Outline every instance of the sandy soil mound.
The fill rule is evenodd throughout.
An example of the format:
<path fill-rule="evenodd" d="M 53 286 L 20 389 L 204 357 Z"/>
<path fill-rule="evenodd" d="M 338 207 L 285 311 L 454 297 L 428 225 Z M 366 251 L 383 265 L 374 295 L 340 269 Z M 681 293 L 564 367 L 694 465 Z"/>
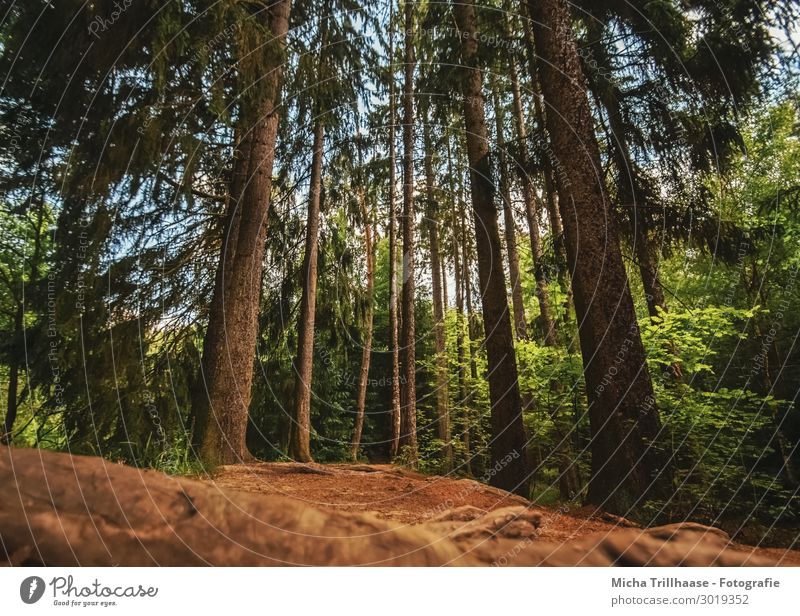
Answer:
<path fill-rule="evenodd" d="M 265 464 L 223 468 L 216 476 L 203 481 L 171 477 L 94 458 L 40 451 L 0 447 L 0 482 L 5 492 L 0 503 L 0 559 L 14 565 L 304 565 L 677 565 L 743 565 L 800 564 L 799 553 L 756 549 L 733 545 L 723 531 L 697 525 L 685 524 L 645 530 L 625 528 L 594 515 L 588 519 L 535 507 L 523 499 L 468 480 L 427 477 L 389 466 Z"/>

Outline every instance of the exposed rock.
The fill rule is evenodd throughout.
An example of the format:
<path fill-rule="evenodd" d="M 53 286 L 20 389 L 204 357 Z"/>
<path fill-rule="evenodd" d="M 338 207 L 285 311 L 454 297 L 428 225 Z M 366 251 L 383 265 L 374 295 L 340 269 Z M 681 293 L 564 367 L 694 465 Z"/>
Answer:
<path fill-rule="evenodd" d="M 469 505 L 462 506 L 447 510 L 431 518 L 430 522 L 465 522 L 474 520 L 486 514 L 486 511 Z"/>

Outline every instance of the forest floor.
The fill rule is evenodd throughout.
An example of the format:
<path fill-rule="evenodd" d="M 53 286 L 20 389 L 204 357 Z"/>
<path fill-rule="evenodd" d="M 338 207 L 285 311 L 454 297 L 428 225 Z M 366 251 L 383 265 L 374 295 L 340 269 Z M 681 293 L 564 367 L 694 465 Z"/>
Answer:
<path fill-rule="evenodd" d="M 97 457 L 73 455 L 37 449 L 0 447 L 0 483 L 10 491 L 0 507 L 0 565 L 105 566 L 291 565 L 518 566 L 627 566 L 800 565 L 800 552 L 741 545 L 722 530 L 689 522 L 641 529 L 630 522 L 589 508 L 541 507 L 525 499 L 466 478 L 427 476 L 392 465 L 261 463 L 222 467 L 212 476 L 190 478 L 127 466 Z"/>
<path fill-rule="evenodd" d="M 636 523 L 589 506 L 572 506 L 548 507 L 537 505 L 524 498 L 467 478 L 426 475 L 390 464 L 330 464 L 257 463 L 221 467 L 213 477 L 205 480 L 224 490 L 288 497 L 315 508 L 372 514 L 379 518 L 411 526 L 439 519 L 459 517 L 458 511 L 474 508 L 483 512 L 489 512 L 519 505 L 538 514 L 540 521 L 534 535 L 537 540 L 564 542 L 599 534 L 610 535 L 623 529 L 640 528 Z M 730 547 L 779 560 L 785 565 L 800 566 L 800 550 L 748 546 L 731 543 Z"/>

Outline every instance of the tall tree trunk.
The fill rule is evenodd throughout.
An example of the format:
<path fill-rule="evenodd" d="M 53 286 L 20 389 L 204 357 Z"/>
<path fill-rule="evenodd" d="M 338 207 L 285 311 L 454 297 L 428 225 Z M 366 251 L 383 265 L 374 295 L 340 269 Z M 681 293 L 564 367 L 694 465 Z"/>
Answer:
<path fill-rule="evenodd" d="M 456 353 L 458 368 L 458 392 L 459 406 L 465 405 L 467 399 L 466 378 L 465 370 L 466 370 L 463 327 L 464 311 L 464 305 L 462 289 L 462 276 L 460 263 L 457 228 L 458 227 L 454 227 L 453 237 L 454 263 L 455 304 L 456 312 Z M 456 220 L 455 209 L 452 218 L 454 224 Z"/>
<path fill-rule="evenodd" d="M 646 230 L 646 223 L 637 217 L 642 216 L 640 208 L 636 208 L 640 210 L 634 215 L 638 218 L 633 224 L 635 228 L 635 237 L 634 241 L 636 258 L 643 285 L 649 315 L 653 321 L 659 316 L 659 308 L 666 313 L 668 309 L 665 296 L 658 272 L 658 264 L 656 254 Z"/>
<path fill-rule="evenodd" d="M 458 404 L 463 409 L 464 425 L 462 435 L 464 446 L 466 472 L 471 475 L 471 464 L 469 446 L 469 430 L 468 411 L 469 397 L 466 378 L 466 362 L 464 334 L 464 306 L 463 277 L 461 265 L 461 242 L 463 242 L 462 226 L 459 222 L 460 216 L 460 192 L 454 185 L 454 179 L 450 139 L 448 135 L 447 147 L 448 161 L 448 174 L 451 184 L 451 193 L 453 200 L 451 211 L 452 237 L 452 245 L 454 265 L 454 275 L 456 318 L 456 353 L 458 369 Z"/>
<path fill-rule="evenodd" d="M 542 160 L 544 169 L 545 193 L 548 215 L 550 221 L 556 255 L 566 264 L 566 252 L 563 240 L 563 227 L 557 204 L 557 191 L 551 162 L 548 156 L 544 156 Z M 538 72 L 538 65 L 535 53 L 532 32 L 530 24 L 526 19 L 523 30 L 531 87 L 533 91 L 534 114 L 540 134 L 539 136 L 543 141 L 547 141 L 547 131 L 545 113 L 541 100 L 541 90 Z"/>
<path fill-rule="evenodd" d="M 504 116 L 500 101 L 499 91 L 496 79 L 493 75 L 491 87 L 494 105 L 497 140 L 498 163 L 500 179 L 499 185 L 503 211 L 504 223 L 504 231 L 509 272 L 514 320 L 514 329 L 517 340 L 528 340 L 527 321 L 525 314 L 518 252 L 516 238 L 516 225 L 512 206 L 509 173 L 506 152 Z M 522 404 L 524 412 L 533 406 L 533 394 L 529 391 L 524 391 L 522 395 Z"/>
<path fill-rule="evenodd" d="M 518 340 L 527 340 L 527 324 L 522 293 L 519 259 L 516 238 L 516 228 L 511 201 L 510 185 L 505 148 L 506 148 L 503 115 L 496 79 L 492 78 L 492 87 L 496 126 L 497 140 L 498 162 L 500 178 L 500 189 L 503 211 L 505 239 L 510 281 L 514 319 L 514 330 Z"/>
<path fill-rule="evenodd" d="M 403 267 L 402 304 L 402 325 L 403 381 L 401 391 L 401 416 L 400 447 L 405 448 L 408 460 L 412 466 L 416 466 L 417 460 L 415 356 L 415 316 L 414 312 L 415 292 L 415 273 L 414 252 L 415 216 L 413 196 L 414 181 L 413 174 L 414 119 L 413 82 L 415 63 L 413 27 L 413 1 L 404 0 L 405 20 L 405 35 L 404 39 L 405 53 L 403 106 Z"/>
<path fill-rule="evenodd" d="M 393 74 L 390 79 L 390 94 L 389 181 L 389 314 L 391 366 L 392 371 L 391 386 L 391 428 L 390 459 L 394 459 L 398 455 L 401 424 L 400 375 L 397 275 L 396 198 L 396 125 L 395 82 Z M 394 58 L 394 33 L 393 29 L 395 0 L 390 0 L 391 4 L 390 30 L 390 43 L 389 62 L 391 67 Z"/>
<path fill-rule="evenodd" d="M 643 284 L 649 314 L 651 318 L 658 317 L 659 309 L 666 311 L 667 307 L 664 291 L 659 278 L 655 252 L 651 248 L 648 233 L 649 227 L 642 201 L 637 189 L 640 182 L 637 171 L 631 156 L 623 121 L 620 103 L 615 93 L 605 87 L 597 89 L 598 98 L 606 111 L 610 133 L 610 144 L 618 174 L 617 188 L 620 205 L 630 209 L 632 214 L 633 246 Z"/>
<path fill-rule="evenodd" d="M 463 437 L 463 442 L 467 459 L 467 472 L 472 475 L 471 457 L 471 435 L 474 392 L 478 379 L 476 356 L 477 335 L 473 325 L 474 319 L 471 285 L 472 269 L 470 258 L 470 239 L 467 229 L 463 199 L 460 204 L 462 247 L 462 279 L 463 289 L 462 293 L 466 306 L 467 341 L 469 349 L 470 384 L 468 388 L 468 394 L 465 400 L 465 411 L 464 415 L 465 425 Z"/>
<path fill-rule="evenodd" d="M 209 321 L 203 343 L 202 362 L 198 382 L 193 386 L 190 420 L 193 432 L 193 446 L 199 451 L 203 443 L 209 417 L 210 387 L 211 375 L 218 374 L 217 362 L 224 359 L 217 351 L 225 346 L 225 287 L 226 277 L 232 272 L 242 210 L 240 203 L 246 180 L 247 170 L 251 153 L 249 139 L 243 137 L 243 126 L 236 125 L 234 137 L 234 158 L 232 175 L 225 205 L 225 213 L 221 236 L 220 256 L 215 274 L 214 290 L 209 308 Z M 244 451 L 241 456 L 246 459 L 248 452 Z"/>
<path fill-rule="evenodd" d="M 515 63 L 512 59 L 510 71 L 513 98 L 514 122 L 519 141 L 521 160 L 523 166 L 522 181 L 523 195 L 529 228 L 537 298 L 540 308 L 540 322 L 544 344 L 553 347 L 557 345 L 557 327 L 552 311 L 542 259 L 541 241 L 538 230 L 539 224 L 537 201 L 527 169 L 529 157 L 525 122 L 518 71 Z M 555 450 L 559 465 L 559 485 L 560 497 L 564 500 L 572 499 L 579 489 L 579 480 L 572 450 L 570 438 L 574 426 L 565 424 L 558 416 L 558 407 L 549 409 L 549 415 L 554 427 L 557 442 Z M 551 229 L 561 228 L 560 218 L 550 213 Z M 553 379 L 550 386 L 555 393 L 561 390 L 561 383 Z M 525 404 L 525 409 L 529 408 L 529 404 Z"/>
<path fill-rule="evenodd" d="M 539 229 L 539 221 L 536 197 L 529 173 L 529 156 L 527 142 L 527 134 L 521 96 L 518 73 L 515 61 L 512 59 L 510 66 L 513 98 L 514 118 L 520 153 L 522 193 L 529 230 L 533 266 L 536 285 L 536 294 L 540 310 L 540 322 L 544 343 L 548 346 L 555 346 L 557 342 L 556 333 L 556 325 L 552 315 L 545 271 L 543 264 L 543 254 Z"/>
<path fill-rule="evenodd" d="M 374 304 L 374 280 L 375 274 L 374 253 L 371 222 L 363 189 L 361 189 L 359 198 L 361 203 L 361 210 L 364 221 L 364 225 L 367 277 L 366 297 L 368 302 L 364 319 L 364 333 L 357 399 L 357 412 L 354 433 L 351 445 L 351 457 L 353 461 L 357 460 L 363 429 L 372 344 Z"/>
<path fill-rule="evenodd" d="M 14 323 L 12 343 L 13 347 L 8 367 L 9 373 L 7 392 L 7 410 L 0 442 L 10 445 L 12 440 L 12 433 L 18 410 L 19 368 L 20 347 L 22 346 L 24 319 L 23 303 L 19 300 L 14 317 Z"/>
<path fill-rule="evenodd" d="M 426 196 L 428 203 L 428 225 L 429 231 L 433 310 L 435 334 L 436 370 L 436 390 L 437 436 L 444 444 L 444 453 L 445 469 L 448 473 L 452 467 L 452 447 L 450 443 L 450 429 L 446 339 L 442 291 L 442 266 L 440 254 L 437 220 L 439 211 L 435 201 L 434 188 L 435 177 L 433 169 L 430 123 L 424 122 L 424 140 L 425 154 L 424 163 L 426 179 Z"/>
<path fill-rule="evenodd" d="M 324 147 L 324 126 L 318 118 L 315 122 L 306 229 L 305 249 L 302 272 L 302 292 L 298 328 L 298 348 L 295 364 L 295 395 L 293 420 L 290 431 L 289 457 L 300 462 L 309 462 L 313 460 L 310 450 L 310 419 L 314 348 L 319 225 L 322 183 L 322 171 Z"/>
<path fill-rule="evenodd" d="M 480 278 L 491 405 L 491 466 L 499 471 L 489 480 L 492 485 L 527 496 L 528 478 L 525 449 L 526 441 L 524 431 L 513 336 L 509 313 L 501 254 L 501 244 L 493 198 L 493 188 L 489 161 L 488 133 L 485 121 L 481 71 L 478 66 L 475 10 L 473 4 L 467 2 L 454 5 L 454 17 L 461 33 L 462 63 L 466 66 L 462 79 L 466 138 Z"/>
<path fill-rule="evenodd" d="M 266 227 L 272 187 L 272 175 L 279 114 L 276 108 L 279 96 L 290 5 L 290 0 L 278 0 L 260 14 L 273 38 L 272 44 L 276 51 L 271 57 L 270 66 L 264 66 L 260 100 L 243 107 L 237 133 L 241 136 L 240 156 L 235 161 L 230 190 L 231 196 L 227 227 L 217 273 L 201 367 L 204 390 L 192 400 L 200 407 L 194 412 L 201 459 L 209 465 L 234 463 L 251 457 L 246 447 L 246 432 L 251 394 Z M 250 49 L 242 49 L 242 58 L 250 53 Z"/>
<path fill-rule="evenodd" d="M 617 93 L 606 87 L 597 88 L 597 96 L 608 117 L 609 138 L 612 155 L 618 174 L 617 189 L 619 205 L 630 209 L 632 216 L 631 224 L 633 239 L 633 247 L 642 283 L 649 315 L 652 322 L 656 322 L 660 318 L 659 311 L 667 312 L 668 308 L 663 287 L 658 272 L 658 263 L 656 250 L 647 231 L 651 226 L 648 220 L 646 209 L 638 190 L 640 179 L 629 148 L 622 115 L 622 111 Z M 681 380 L 682 370 L 679 362 L 675 362 L 665 370 L 670 373 L 675 380 Z M 668 343 L 668 350 L 675 356 L 676 349 L 674 344 Z M 599 41 L 601 33 L 593 30 L 592 38 Z M 597 27 L 593 22 L 592 29 Z"/>
<path fill-rule="evenodd" d="M 545 196 L 552 237 L 554 252 L 557 258 L 559 283 L 565 292 L 563 323 L 569 322 L 570 310 L 572 303 L 572 290 L 567 270 L 567 260 L 563 227 L 557 201 L 558 196 L 552 161 L 547 153 L 542 157 L 545 188 Z M 531 85 L 533 92 L 534 112 L 539 133 L 538 137 L 544 145 L 550 142 L 546 121 L 546 113 L 542 103 L 542 99 L 538 65 L 534 47 L 531 23 L 529 19 L 523 19 L 523 26 L 524 39 Z"/>
<path fill-rule="evenodd" d="M 547 115 L 554 156 L 565 173 L 559 176 L 560 205 L 570 269 L 575 273 L 572 280 L 589 404 L 590 423 L 592 434 L 592 472 L 588 495 L 589 501 L 613 512 L 624 514 L 642 498 L 658 467 L 657 457 L 650 447 L 660 430 L 660 422 L 620 248 L 616 222 L 603 189 L 599 150 L 593 130 L 594 125 L 572 29 L 570 12 L 566 0 L 537 0 L 529 4 L 535 25 L 535 47 L 541 59 L 543 96 L 553 112 Z"/>

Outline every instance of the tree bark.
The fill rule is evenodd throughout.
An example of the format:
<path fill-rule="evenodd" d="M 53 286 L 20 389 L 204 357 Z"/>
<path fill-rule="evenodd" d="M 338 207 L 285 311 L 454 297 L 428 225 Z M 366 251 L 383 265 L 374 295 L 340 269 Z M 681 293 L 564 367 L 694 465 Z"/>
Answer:
<path fill-rule="evenodd" d="M 426 196 L 428 203 L 428 220 L 432 285 L 432 293 L 435 340 L 437 437 L 444 443 L 444 463 L 445 473 L 452 469 L 452 447 L 450 443 L 450 428 L 446 341 L 441 274 L 442 270 L 437 223 L 438 208 L 435 201 L 434 188 L 435 178 L 433 168 L 430 125 L 427 121 L 424 126 L 424 137 L 425 157 L 424 161 L 426 180 Z"/>
<path fill-rule="evenodd" d="M 548 127 L 557 164 L 563 167 L 563 174 L 559 174 L 559 199 L 570 268 L 574 273 L 572 280 L 589 404 L 590 423 L 592 434 L 592 471 L 588 495 L 589 501 L 624 516 L 641 499 L 658 469 L 657 457 L 650 447 L 660 430 L 660 423 L 620 247 L 617 226 L 604 191 L 599 149 L 593 130 L 594 125 L 573 34 L 569 8 L 565 0 L 537 0 L 529 5 L 535 26 L 535 44 L 538 55 L 543 59 L 541 81 L 544 97 L 553 112 L 548 114 Z"/>
<path fill-rule="evenodd" d="M 367 207 L 364 192 L 362 187 L 359 197 L 364 225 L 367 277 L 366 297 L 368 302 L 364 319 L 364 333 L 357 399 L 357 412 L 353 438 L 351 445 L 351 458 L 356 462 L 361 441 L 364 421 L 367 389 L 371 356 L 374 306 L 374 279 L 375 275 L 374 252 L 370 214 Z"/>
<path fill-rule="evenodd" d="M 224 223 L 222 229 L 220 255 L 216 272 L 213 293 L 209 308 L 209 321 L 203 343 L 202 359 L 199 382 L 193 386 L 190 420 L 193 432 L 193 446 L 199 451 L 202 446 L 206 431 L 209 413 L 211 375 L 218 374 L 219 367 L 216 363 L 225 359 L 217 352 L 225 347 L 225 279 L 232 272 L 242 210 L 239 205 L 245 185 L 250 151 L 250 142 L 243 139 L 243 126 L 236 125 L 234 139 L 234 161 L 232 175 L 225 205 Z M 245 451 L 241 457 L 246 458 L 250 453 Z"/>
<path fill-rule="evenodd" d="M 278 0 L 261 14 L 273 39 L 270 44 L 276 49 L 271 64 L 265 67 L 260 99 L 251 106 L 244 106 L 238 128 L 241 139 L 240 155 L 235 162 L 230 191 L 231 195 L 228 218 L 227 241 L 223 241 L 203 354 L 201 380 L 205 389 L 193 398 L 198 407 L 195 417 L 201 460 L 210 465 L 234 463 L 251 457 L 246 447 L 246 433 L 251 395 L 261 280 L 267 221 L 272 187 L 272 173 L 279 116 L 278 105 L 290 5 L 290 0 Z M 241 50 L 245 56 L 250 50 Z"/>
<path fill-rule="evenodd" d="M 302 291 L 298 329 L 298 349 L 295 364 L 295 397 L 293 421 L 290 430 L 289 457 L 300 462 L 313 462 L 310 450 L 310 431 L 311 391 L 313 376 L 313 368 L 318 249 L 324 142 L 324 126 L 318 118 L 315 123 L 306 230 L 305 250 L 302 272 Z"/>
<path fill-rule="evenodd" d="M 415 65 L 413 26 L 413 3 L 409 0 L 404 1 L 405 20 L 405 34 L 404 39 L 405 53 L 403 107 L 403 253 L 402 316 L 403 383 L 401 389 L 401 423 L 399 445 L 406 450 L 405 454 L 411 466 L 416 466 L 417 460 L 415 354 L 415 268 L 414 257 L 415 211 L 413 197 L 414 180 L 413 175 L 413 149 L 414 141 L 413 124 L 414 120 L 413 81 Z"/>
<path fill-rule="evenodd" d="M 548 156 L 544 156 L 542 160 L 544 169 L 545 192 L 548 214 L 553 235 L 555 254 L 566 264 L 566 252 L 563 240 L 563 227 L 558 209 L 556 184 L 553 174 L 552 164 Z M 524 38 L 528 61 L 529 75 L 533 92 L 534 112 L 541 138 L 546 142 L 547 138 L 546 115 L 541 100 L 541 90 L 538 72 L 538 65 L 535 53 L 532 33 L 530 23 L 524 23 Z"/>
<path fill-rule="evenodd" d="M 456 22 L 461 34 L 462 63 L 465 67 L 462 79 L 463 107 L 475 229 L 478 254 L 479 277 L 481 285 L 491 407 L 491 466 L 498 471 L 489 479 L 492 485 L 527 496 L 528 490 L 528 477 L 525 448 L 526 442 L 524 431 L 513 336 L 508 306 L 501 254 L 501 243 L 493 200 L 493 187 L 489 162 L 488 133 L 485 121 L 481 71 L 478 66 L 475 10 L 473 4 L 464 2 L 453 7 Z"/>

